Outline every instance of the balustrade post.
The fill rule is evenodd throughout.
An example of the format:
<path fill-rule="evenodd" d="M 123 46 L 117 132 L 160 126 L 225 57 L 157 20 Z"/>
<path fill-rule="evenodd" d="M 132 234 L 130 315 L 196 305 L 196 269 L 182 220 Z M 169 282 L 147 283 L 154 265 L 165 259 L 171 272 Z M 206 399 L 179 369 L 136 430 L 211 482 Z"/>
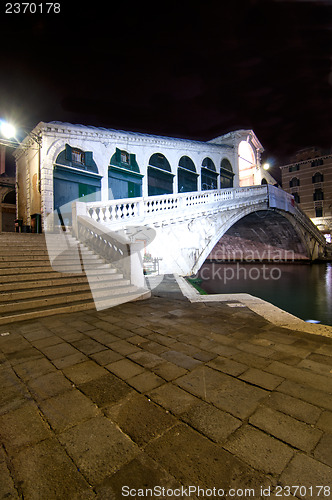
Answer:
<path fill-rule="evenodd" d="M 77 201 L 72 203 L 72 227 L 73 233 L 75 237 L 78 237 L 78 230 L 77 217 L 80 216 L 85 216 L 87 211 L 86 208 L 86 203 L 84 202 L 77 202 Z"/>
<path fill-rule="evenodd" d="M 144 241 L 136 241 L 131 243 L 130 244 L 130 278 L 131 284 L 139 288 L 143 288 L 145 285 L 145 281 L 143 271 L 142 253 L 144 249 Z"/>

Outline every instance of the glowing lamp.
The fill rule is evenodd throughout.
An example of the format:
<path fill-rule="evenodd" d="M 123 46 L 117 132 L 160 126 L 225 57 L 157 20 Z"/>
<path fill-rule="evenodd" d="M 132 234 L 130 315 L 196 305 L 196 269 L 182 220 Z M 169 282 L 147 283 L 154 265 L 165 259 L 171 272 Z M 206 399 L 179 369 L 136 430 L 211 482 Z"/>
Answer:
<path fill-rule="evenodd" d="M 2 122 L 1 125 L 1 134 L 7 139 L 9 139 L 15 137 L 16 131 L 14 126 L 7 122 Z"/>

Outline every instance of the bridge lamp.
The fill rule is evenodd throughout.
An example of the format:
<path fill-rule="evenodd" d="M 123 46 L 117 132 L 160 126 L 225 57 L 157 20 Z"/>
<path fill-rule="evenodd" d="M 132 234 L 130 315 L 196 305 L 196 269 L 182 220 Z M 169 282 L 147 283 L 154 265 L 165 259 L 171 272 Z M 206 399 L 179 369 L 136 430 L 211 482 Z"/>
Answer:
<path fill-rule="evenodd" d="M 265 163 L 263 166 L 264 171 L 265 170 L 269 170 L 270 166 L 270 164 L 269 163 Z"/>
<path fill-rule="evenodd" d="M 15 127 L 11 124 L 5 121 L 4 121 L 2 122 L 1 123 L 1 133 L 3 137 L 7 139 L 14 138 L 15 138 L 16 131 Z"/>

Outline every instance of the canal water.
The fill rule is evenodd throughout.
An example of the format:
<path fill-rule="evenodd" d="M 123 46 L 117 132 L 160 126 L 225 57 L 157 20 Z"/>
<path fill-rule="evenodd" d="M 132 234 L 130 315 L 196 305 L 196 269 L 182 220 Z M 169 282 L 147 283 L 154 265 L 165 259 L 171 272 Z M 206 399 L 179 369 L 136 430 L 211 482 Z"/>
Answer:
<path fill-rule="evenodd" d="M 332 263 L 296 264 L 265 263 L 260 262 L 254 263 L 233 262 L 229 263 L 223 263 L 205 262 L 198 273 L 201 288 L 209 294 L 228 293 L 248 293 L 263 299 L 288 312 L 304 320 L 316 321 L 326 325 L 332 325 Z"/>

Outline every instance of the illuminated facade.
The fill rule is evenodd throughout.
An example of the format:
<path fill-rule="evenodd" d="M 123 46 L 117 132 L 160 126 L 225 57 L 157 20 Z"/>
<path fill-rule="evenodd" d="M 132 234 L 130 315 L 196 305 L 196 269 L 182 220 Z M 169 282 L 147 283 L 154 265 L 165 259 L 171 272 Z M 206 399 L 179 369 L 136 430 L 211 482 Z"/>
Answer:
<path fill-rule="evenodd" d="M 17 215 L 28 228 L 31 224 L 31 218 L 37 214 L 41 215 L 42 220 L 59 207 L 78 199 L 88 201 L 102 201 L 210 190 L 233 187 L 258 185 L 262 183 L 275 183 L 274 179 L 261 167 L 260 158 L 263 148 L 252 130 L 238 130 L 206 142 L 159 136 L 56 122 L 45 123 L 41 121 L 15 152 L 17 171 L 18 195 Z M 32 139 L 38 137 L 38 143 Z"/>
<path fill-rule="evenodd" d="M 312 220 L 325 235 L 327 241 L 331 242 L 332 224 L 332 154 L 325 152 L 318 148 L 308 148 L 299 152 L 292 158 L 293 162 L 280 167 L 282 174 L 282 186 L 284 190 L 292 194 L 301 208 Z"/>

